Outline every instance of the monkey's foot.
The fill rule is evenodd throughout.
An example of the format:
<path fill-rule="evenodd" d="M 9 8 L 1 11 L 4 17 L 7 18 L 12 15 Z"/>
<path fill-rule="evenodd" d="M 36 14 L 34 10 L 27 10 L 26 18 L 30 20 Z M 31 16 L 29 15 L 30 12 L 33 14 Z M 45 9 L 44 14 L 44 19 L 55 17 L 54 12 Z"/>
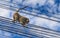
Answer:
<path fill-rule="evenodd" d="M 27 26 L 23 25 L 21 26 L 25 27 Z"/>
<path fill-rule="evenodd" d="M 17 22 L 12 20 L 13 24 L 14 23 Z"/>

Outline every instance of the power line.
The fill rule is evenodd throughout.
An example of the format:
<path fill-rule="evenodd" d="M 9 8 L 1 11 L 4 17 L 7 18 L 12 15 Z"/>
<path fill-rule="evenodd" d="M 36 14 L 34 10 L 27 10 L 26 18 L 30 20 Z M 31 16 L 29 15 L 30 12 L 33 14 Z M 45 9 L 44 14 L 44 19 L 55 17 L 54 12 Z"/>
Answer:
<path fill-rule="evenodd" d="M 27 37 L 33 37 L 31 36 L 37 37 L 37 36 L 30 34 L 25 33 L 20 30 L 19 30 L 15 28 L 10 27 L 8 26 L 0 25 L 0 30 L 7 31 L 7 32 L 14 33 L 20 35 L 20 34 Z"/>
<path fill-rule="evenodd" d="M 26 14 L 32 15 L 38 17 L 50 20 L 60 23 L 60 21 L 54 20 L 49 18 L 43 17 L 42 16 L 38 16 L 33 14 L 27 13 L 26 12 L 22 12 Z M 10 8 L 5 6 L 5 9 L 10 9 L 16 11 L 16 9 L 13 9 L 12 7 Z M 0 7 L 3 7 L 4 8 L 4 6 L 1 5 Z M 12 8 L 12 9 L 11 8 Z"/>
<path fill-rule="evenodd" d="M 38 11 L 36 8 L 33 8 L 29 6 L 26 7 L 30 8 L 31 8 Z M 21 3 L 20 6 L 21 6 L 25 7 L 27 5 L 22 5 Z M 11 4 L 15 4 L 17 5 L 20 5 L 19 4 L 11 2 L 13 3 Z M 54 18 L 60 19 L 60 18 L 54 16 Z M 32 12 L 37 13 L 34 11 L 29 11 Z M 4 0 L 6 1 L 4 2 L 10 2 L 8 1 Z M 2 0 L 0 1 L 5 1 L 3 0 Z M 17 6 L 16 8 L 18 8 Z M 27 9 L 26 11 L 28 11 Z M 46 1 L 47 3 L 47 0 Z M 12 7 L 13 7 L 14 6 L 12 6 Z M 25 9 L 24 8 L 24 10 L 25 10 Z M 39 12 L 40 12 L 40 11 L 39 10 Z"/>
<path fill-rule="evenodd" d="M 40 35 L 39 32 L 43 32 L 44 33 L 44 35 L 48 35 L 48 36 L 51 36 L 51 34 L 54 34 L 54 35 L 52 35 L 52 36 L 58 36 L 58 34 L 55 33 L 50 33 L 50 31 L 46 29 L 43 28 L 39 28 L 39 29 L 42 29 L 38 31 L 38 30 L 36 30 L 36 33 L 38 33 Z M 5 22 L 5 24 L 2 24 L 2 25 L 5 25 L 6 24 L 6 27 L 7 25 L 11 25 L 11 23 L 10 24 L 8 22 L 4 21 Z M 14 27 L 10 26 L 9 27 L 12 27 L 13 29 L 22 30 Z M 39 27 L 37 27 L 33 29 L 33 27 L 28 29 L 32 29 L 31 31 L 34 30 Z M 2 20 L 0 22 L 3 21 L 3 18 L 1 18 Z M 44 30 L 47 30 L 47 31 L 44 31 Z M 8 19 L 7 21 L 9 21 Z M 15 25 L 18 26 L 18 25 Z M 5 26 L 2 26 L 5 27 Z M 5 20 L 6 20 L 6 19 Z M 6 23 L 7 23 L 7 24 Z M 33 25 L 32 25 L 33 26 Z M 29 27 L 30 27 L 30 26 Z M 44 29 L 44 30 L 43 30 Z M 17 31 L 18 32 L 18 31 Z M 49 32 L 48 32 L 49 31 Z M 54 31 L 53 31 L 54 32 Z M 50 33 L 50 34 L 49 33 Z"/>

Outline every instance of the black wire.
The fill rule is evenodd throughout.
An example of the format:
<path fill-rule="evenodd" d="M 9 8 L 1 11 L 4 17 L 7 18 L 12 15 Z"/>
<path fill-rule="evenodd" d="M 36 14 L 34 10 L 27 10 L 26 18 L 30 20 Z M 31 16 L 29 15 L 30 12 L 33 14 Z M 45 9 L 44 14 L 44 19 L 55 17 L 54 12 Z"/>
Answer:
<path fill-rule="evenodd" d="M 31 15 L 42 18 L 54 21 L 60 23 L 60 21 L 55 20 L 44 17 L 32 14 L 24 12 L 21 13 L 23 13 Z M 14 10 L 13 8 L 12 10 Z M 6 7 L 6 9 L 7 9 L 7 8 Z M 8 7 L 8 9 L 9 9 L 9 8 Z M 15 9 L 15 11 L 16 11 L 16 10 Z"/>
<path fill-rule="evenodd" d="M 32 8 L 32 7 L 20 4 L 20 5 L 26 7 L 31 8 L 37 10 L 36 8 Z M 19 4 L 11 2 L 13 3 L 11 4 L 14 4 L 19 5 Z M 7 1 L 5 0 L 5 2 L 10 2 L 8 1 Z M 56 17 L 53 18 L 57 18 L 60 19 L 60 18 Z M 4 1 L 4 0 L 0 0 L 3 1 Z M 24 9 L 23 7 L 22 9 Z M 26 11 L 28 11 L 27 9 Z M 47 2 L 47 1 L 46 0 L 46 2 Z M 14 6 L 12 6 L 12 7 L 13 7 Z M 17 7 L 16 6 L 16 8 L 17 8 Z M 32 11 L 31 10 L 31 12 L 32 12 Z M 36 12 L 35 11 L 35 13 L 36 13 Z"/>
<path fill-rule="evenodd" d="M 11 28 L 16 30 L 15 28 L 9 27 L 7 28 Z M 49 35 L 49 36 L 53 36 L 54 35 Z M 17 29 L 17 30 L 21 30 L 19 29 Z M 49 34 L 44 34 L 47 35 Z M 5 27 L 4 25 L 3 27 Z M 17 31 L 17 32 L 18 32 L 19 31 Z M 54 36 L 54 37 L 55 37 L 56 36 Z"/>
<path fill-rule="evenodd" d="M 42 31 L 48 33 L 50 32 Z M 38 29 L 33 29 L 36 30 Z M 56 33 L 51 33 L 54 34 Z M 40 29 L 39 31 L 41 31 Z M 31 28 L 30 27 L 30 29 L 31 29 Z"/>
<path fill-rule="evenodd" d="M 9 27 L 7 28 L 11 28 L 17 30 L 14 28 L 10 27 Z M 54 35 L 49 35 L 49 36 L 53 36 Z M 21 29 L 17 29 L 18 30 L 19 30 Z M 44 34 L 47 35 L 49 34 Z M 4 25 L 3 27 L 5 27 Z M 19 31 L 17 31 L 17 32 L 18 32 Z M 20 32 L 21 32 L 22 31 L 20 31 Z M 54 37 L 55 37 L 56 36 L 54 36 Z"/>
<path fill-rule="evenodd" d="M 45 17 L 42 17 L 42 18 L 49 19 L 49 20 L 56 21 L 56 22 L 60 23 L 60 21 L 52 20 L 53 19 L 45 18 Z M 32 14 L 26 13 L 26 14 L 33 15 L 33 16 L 37 16 Z M 40 16 L 38 16 L 39 18 Z M 25 13 L 25 12 L 24 12 Z"/>
<path fill-rule="evenodd" d="M 27 26 L 26 28 L 36 30 L 38 29 L 28 28 Z M 22 26 L 19 26 L 22 27 Z M 11 27 L 13 27 L 11 26 Z M 3 21 L 4 22 L 4 21 Z M 6 23 L 6 22 L 5 23 Z M 8 23 L 8 22 L 7 22 Z M 11 23 L 10 24 L 11 24 Z M 7 24 L 8 25 L 8 24 Z M 17 28 L 16 29 L 17 29 Z M 20 29 L 19 29 L 20 30 Z M 41 30 L 40 31 L 41 31 Z"/>
<path fill-rule="evenodd" d="M 22 32 L 21 30 L 12 27 L 9 27 L 9 26 L 3 26 L 3 25 L 0 25 L 0 29 L 3 29 L 4 30 L 5 29 L 5 31 L 14 32 L 16 34 L 17 33 L 18 35 L 20 35 L 19 33 L 23 33 L 22 35 L 25 34 L 24 36 L 31 37 L 34 36 L 34 37 L 39 37 L 35 35 L 32 35 L 32 34 L 27 34 L 27 33 Z M 4 28 L 4 29 L 3 28 Z M 6 29 L 7 29 L 7 30 Z M 9 31 L 10 30 L 10 31 Z M 17 30 L 17 31 L 16 31 Z"/>
<path fill-rule="evenodd" d="M 43 29 L 51 30 L 51 31 L 59 32 L 54 30 L 48 29 L 48 28 L 45 28 L 40 26 L 37 26 L 35 25 L 33 26 L 33 24 L 28 24 L 28 25 L 31 25 L 25 28 L 29 28 L 29 27 L 43 28 Z M 2 21 L 4 22 L 4 19 L 7 19 L 7 20 L 5 20 L 7 23 L 11 22 L 11 21 L 8 20 L 12 20 L 7 18 L 3 17 L 0 16 L 1 18 L 4 18 L 4 19 L 0 19 Z M 19 27 L 20 25 L 18 25 L 19 23 L 14 23 L 17 24 Z M 13 22 L 12 22 L 13 23 Z M 35 30 L 36 30 L 36 29 Z M 38 29 L 37 30 L 38 30 Z"/>

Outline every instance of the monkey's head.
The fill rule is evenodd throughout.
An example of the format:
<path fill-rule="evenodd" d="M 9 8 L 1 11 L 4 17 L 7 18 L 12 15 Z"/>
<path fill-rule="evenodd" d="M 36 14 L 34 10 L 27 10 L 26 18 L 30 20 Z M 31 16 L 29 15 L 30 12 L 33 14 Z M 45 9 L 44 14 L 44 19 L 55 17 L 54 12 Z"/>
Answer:
<path fill-rule="evenodd" d="M 19 19 L 23 19 L 21 20 L 19 21 L 22 22 L 23 27 L 24 26 L 29 23 L 29 19 L 25 17 Z"/>
<path fill-rule="evenodd" d="M 27 25 L 29 23 L 29 19 L 27 17 L 26 22 Z"/>
<path fill-rule="evenodd" d="M 29 19 L 27 18 L 25 18 L 24 22 L 23 20 L 23 25 L 25 25 L 29 23 Z"/>

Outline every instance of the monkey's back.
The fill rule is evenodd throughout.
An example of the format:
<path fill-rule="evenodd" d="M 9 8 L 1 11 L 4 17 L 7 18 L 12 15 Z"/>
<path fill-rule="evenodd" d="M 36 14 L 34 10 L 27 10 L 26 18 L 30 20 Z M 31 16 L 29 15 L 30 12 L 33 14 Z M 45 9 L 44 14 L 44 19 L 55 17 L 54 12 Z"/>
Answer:
<path fill-rule="evenodd" d="M 18 20 L 20 16 L 18 13 L 14 13 L 13 18 L 15 19 L 13 20 Z"/>

